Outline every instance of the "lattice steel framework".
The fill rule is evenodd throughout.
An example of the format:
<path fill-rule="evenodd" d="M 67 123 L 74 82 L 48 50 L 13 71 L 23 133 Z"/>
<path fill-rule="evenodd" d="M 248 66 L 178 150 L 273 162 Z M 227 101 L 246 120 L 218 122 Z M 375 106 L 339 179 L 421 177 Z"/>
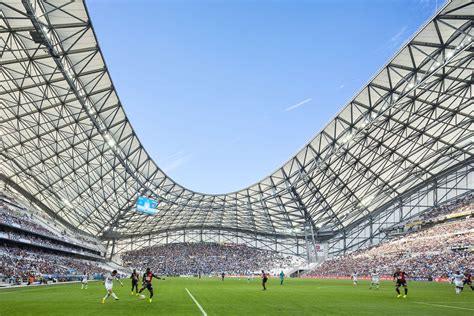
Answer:
<path fill-rule="evenodd" d="M 413 188 L 428 184 L 440 174 L 455 167 L 469 166 L 473 153 L 473 29 L 474 3 L 466 0 L 449 1 L 361 90 L 337 115 L 334 119 L 292 158 L 268 177 L 242 190 L 228 194 L 214 195 L 193 192 L 174 182 L 153 161 L 141 144 L 125 114 L 110 77 L 83 1 L 49 0 L 7 0 L 0 3 L 0 174 L 3 179 L 28 193 L 43 208 L 75 227 L 106 240 L 121 240 L 112 252 L 129 247 L 133 242 L 168 238 L 178 235 L 183 238 L 203 235 L 240 237 L 245 242 L 271 242 L 273 248 L 299 253 L 309 230 L 319 239 L 324 231 L 334 238 L 334 251 L 344 251 L 348 246 L 340 246 L 340 238 L 380 212 L 389 202 L 398 200 Z M 158 216 L 140 215 L 133 210 L 139 192 L 159 199 Z"/>

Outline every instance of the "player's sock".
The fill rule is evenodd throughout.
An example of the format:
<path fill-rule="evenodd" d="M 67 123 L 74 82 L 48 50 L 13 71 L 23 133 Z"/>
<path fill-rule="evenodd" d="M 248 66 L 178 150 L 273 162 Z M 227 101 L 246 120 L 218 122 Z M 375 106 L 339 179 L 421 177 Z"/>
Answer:
<path fill-rule="evenodd" d="M 105 297 L 104 296 L 103 300 L 104 302 L 107 298 L 108 300 L 108 298 L 110 295 L 108 292 Z"/>
<path fill-rule="evenodd" d="M 407 295 L 408 291 L 408 289 L 407 288 L 403 289 L 405 290 L 405 297 Z"/>
<path fill-rule="evenodd" d="M 400 291 L 397 287 L 396 290 L 396 291 L 400 296 Z"/>
<path fill-rule="evenodd" d="M 117 294 L 113 293 L 111 294 L 114 299 L 116 300 L 120 299 L 115 295 Z"/>

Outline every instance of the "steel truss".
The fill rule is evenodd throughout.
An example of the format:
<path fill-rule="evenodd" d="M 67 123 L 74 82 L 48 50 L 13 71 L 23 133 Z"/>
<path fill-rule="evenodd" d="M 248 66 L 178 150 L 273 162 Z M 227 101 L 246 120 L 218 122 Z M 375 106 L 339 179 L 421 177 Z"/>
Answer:
<path fill-rule="evenodd" d="M 330 230 L 332 254 L 354 249 L 378 238 L 376 233 L 360 238 L 368 219 L 383 221 L 376 216 L 387 205 L 403 198 L 407 193 L 455 166 L 469 166 L 473 151 L 473 23 L 474 3 L 466 0 L 449 1 L 361 90 L 337 115 L 333 120 L 292 158 L 272 174 L 255 184 L 236 192 L 214 195 L 191 191 L 173 181 L 156 165 L 141 144 L 125 114 L 110 77 L 84 2 L 60 0 L 8 0 L 0 3 L 0 175 L 30 195 L 40 206 L 71 225 L 113 244 L 113 252 L 122 251 L 133 241 L 142 246 L 148 241 L 173 240 L 174 236 L 191 239 L 195 231 L 213 232 L 217 238 L 249 239 L 266 247 L 302 255 L 302 248 L 309 228 L 316 237 Z M 159 200 L 158 216 L 140 215 L 133 210 L 139 192 Z"/>

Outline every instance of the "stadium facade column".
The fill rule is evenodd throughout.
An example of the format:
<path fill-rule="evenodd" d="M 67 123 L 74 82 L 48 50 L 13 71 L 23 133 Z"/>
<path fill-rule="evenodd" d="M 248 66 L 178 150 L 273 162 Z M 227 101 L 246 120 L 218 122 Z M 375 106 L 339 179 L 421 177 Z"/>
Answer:
<path fill-rule="evenodd" d="M 114 237 L 112 240 L 112 245 L 111 250 L 109 256 L 109 260 L 113 260 L 112 259 L 115 253 L 115 248 L 116 240 Z"/>
<path fill-rule="evenodd" d="M 374 223 L 373 218 L 371 215 L 369 218 L 369 239 L 370 245 L 373 245 L 373 227 Z"/>

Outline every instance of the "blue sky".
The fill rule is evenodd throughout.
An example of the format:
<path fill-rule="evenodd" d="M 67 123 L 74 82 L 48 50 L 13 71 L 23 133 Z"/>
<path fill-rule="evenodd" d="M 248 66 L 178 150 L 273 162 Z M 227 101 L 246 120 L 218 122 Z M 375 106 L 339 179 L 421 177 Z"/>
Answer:
<path fill-rule="evenodd" d="M 175 180 L 189 189 L 206 193 L 223 193 L 237 190 L 259 181 L 284 163 L 312 138 L 433 14 L 436 7 L 442 5 L 442 0 L 301 1 L 175 0 L 160 1 L 144 0 L 89 0 L 87 4 L 105 59 L 126 112 L 144 146 L 162 169 Z"/>

